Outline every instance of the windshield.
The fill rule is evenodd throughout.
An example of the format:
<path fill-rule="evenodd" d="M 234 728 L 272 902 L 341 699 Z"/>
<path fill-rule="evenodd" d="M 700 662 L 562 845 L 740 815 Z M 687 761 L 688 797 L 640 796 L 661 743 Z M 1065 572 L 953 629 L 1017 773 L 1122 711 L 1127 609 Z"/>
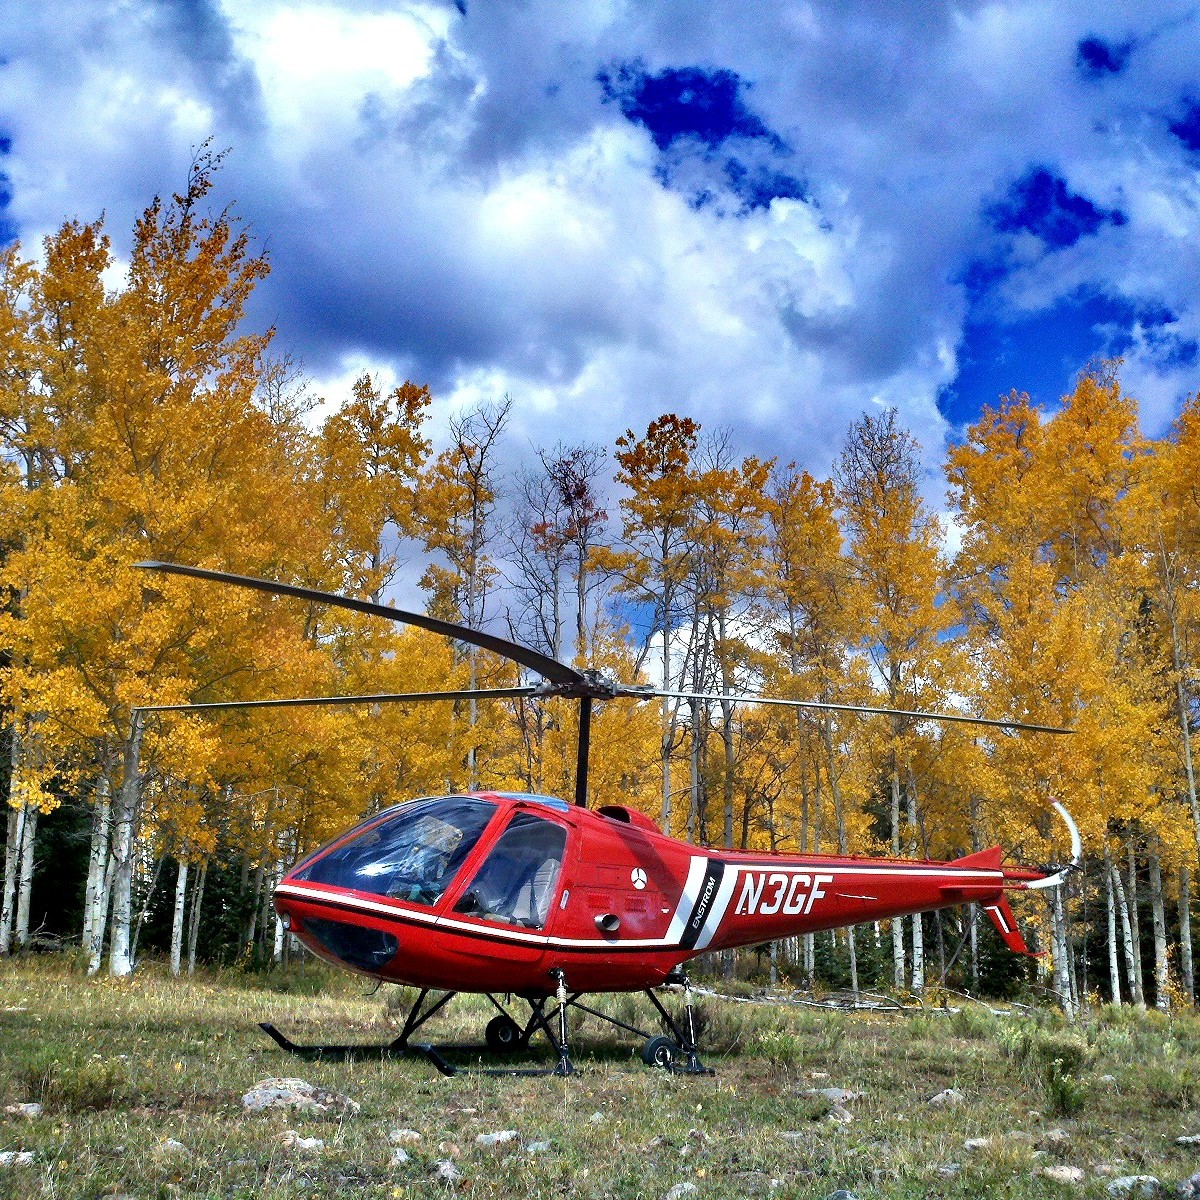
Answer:
<path fill-rule="evenodd" d="M 495 804 L 473 797 L 456 796 L 415 801 L 403 806 L 394 815 L 365 827 L 331 850 L 314 858 L 295 873 L 296 880 L 327 884 L 428 905 L 435 905 L 449 886 L 495 812 Z"/>

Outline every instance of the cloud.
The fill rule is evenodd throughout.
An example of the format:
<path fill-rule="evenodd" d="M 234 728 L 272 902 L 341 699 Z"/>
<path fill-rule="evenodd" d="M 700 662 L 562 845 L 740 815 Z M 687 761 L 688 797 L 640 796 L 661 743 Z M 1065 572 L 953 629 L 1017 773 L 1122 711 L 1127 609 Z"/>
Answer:
<path fill-rule="evenodd" d="M 510 392 L 516 441 L 611 440 L 670 409 L 734 430 L 742 449 L 827 468 L 849 421 L 865 408 L 895 403 L 935 463 L 952 428 L 1008 387 L 1068 388 L 1080 355 L 1121 348 L 1160 425 L 1193 383 L 1200 335 L 1194 81 L 1200 57 L 1195 19 L 1185 7 L 1117 5 L 1104 12 L 1028 0 L 1013 4 L 780 2 L 750 21 L 728 0 L 493 4 L 342 2 L 68 2 L 48 9 L 0 0 L 0 135 L 12 144 L 1 156 L 0 219 L 29 242 L 67 216 L 106 213 L 118 243 L 149 196 L 181 187 L 192 148 L 209 136 L 232 149 L 219 188 L 269 249 L 274 273 L 256 296 L 252 315 L 330 385 L 364 363 L 430 383 L 440 410 Z"/>

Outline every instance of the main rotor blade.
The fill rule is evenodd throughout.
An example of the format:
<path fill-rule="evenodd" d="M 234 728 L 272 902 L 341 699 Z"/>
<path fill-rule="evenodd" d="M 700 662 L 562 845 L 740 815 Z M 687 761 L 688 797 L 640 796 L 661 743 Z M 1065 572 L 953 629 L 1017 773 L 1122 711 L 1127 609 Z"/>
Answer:
<path fill-rule="evenodd" d="M 140 568 L 212 581 L 344 608 L 419 627 L 496 653 L 532 670 L 557 684 L 583 684 L 583 676 L 575 669 L 529 647 L 463 625 L 346 596 L 279 582 L 185 565 L 155 561 L 143 561 L 133 565 Z"/>
<path fill-rule="evenodd" d="M 788 706 L 827 711 L 904 717 L 989 726 L 1017 730 L 1055 734 L 1072 734 L 1076 730 L 1014 721 L 983 718 L 960 714 L 907 710 L 880 707 L 743 695 L 733 695 L 667 691 L 650 688 L 620 690 L 620 695 L 658 696 L 673 698 Z"/>
<path fill-rule="evenodd" d="M 141 706 L 138 711 L 145 713 L 196 712 L 246 708 L 274 708 L 415 702 L 443 700 L 508 698 L 530 697 L 538 692 L 537 686 L 484 689 L 468 689 L 422 693 L 310 697 L 192 703 L 188 704 Z"/>

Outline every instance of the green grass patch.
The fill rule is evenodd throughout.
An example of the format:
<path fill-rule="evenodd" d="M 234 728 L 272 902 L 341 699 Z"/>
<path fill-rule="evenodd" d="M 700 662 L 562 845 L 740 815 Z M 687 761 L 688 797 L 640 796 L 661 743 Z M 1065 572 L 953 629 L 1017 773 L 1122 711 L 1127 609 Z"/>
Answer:
<path fill-rule="evenodd" d="M 154 966 L 131 981 L 88 980 L 69 959 L 0 962 L 0 1101 L 44 1105 L 38 1118 L 0 1114 L 0 1149 L 32 1152 L 33 1166 L 0 1168 L 0 1199 L 96 1200 L 104 1196 L 296 1199 L 300 1197 L 483 1197 L 660 1198 L 681 1182 L 697 1186 L 691 1197 L 818 1198 L 844 1188 L 867 1200 L 925 1197 L 1103 1197 L 1111 1174 L 1153 1173 L 1171 1187 L 1200 1168 L 1200 1151 L 1175 1145 L 1176 1136 L 1200 1132 L 1200 1019 L 1106 1009 L 1070 1028 L 1051 1012 L 1003 1017 L 975 1004 L 955 1012 L 855 1014 L 703 998 L 700 1036 L 715 1077 L 673 1077 L 642 1066 L 639 1042 L 590 1017 L 572 1024 L 578 1075 L 572 1078 L 441 1077 L 420 1061 L 306 1063 L 282 1054 L 256 1027 L 271 1019 L 298 1040 L 384 1042 L 394 1037 L 410 994 L 389 987 L 371 995 L 361 980 L 310 965 L 273 977 L 228 970 L 175 981 Z M 239 1097 L 267 1076 L 293 1076 L 353 1098 L 362 1108 L 353 1116 L 243 1112 Z M 493 1010 L 480 998 L 459 999 L 426 1027 L 431 1041 L 477 1041 Z M 658 1023 L 644 999 L 597 997 L 594 1005 L 650 1033 Z M 1083 1185 L 1059 1185 L 1040 1173 L 1053 1163 L 1081 1167 Z M 476 1143 L 478 1135 L 515 1128 L 519 1138 L 495 1150 Z M 847 1123 L 820 1090 L 833 1086 L 861 1093 L 844 1104 Z M 393 1162 L 395 1129 L 417 1130 L 405 1162 Z M 453 1161 L 462 1178 L 452 1187 L 433 1174 L 440 1160 Z M 306 1152 L 284 1142 L 288 1130 L 324 1144 Z M 962 1097 L 959 1103 L 928 1103 L 950 1087 Z"/>

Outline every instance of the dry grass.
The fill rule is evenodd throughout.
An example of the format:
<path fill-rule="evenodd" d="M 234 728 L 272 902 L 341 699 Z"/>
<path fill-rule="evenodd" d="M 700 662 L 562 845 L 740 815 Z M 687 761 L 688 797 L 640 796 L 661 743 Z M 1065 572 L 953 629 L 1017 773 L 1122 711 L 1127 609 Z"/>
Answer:
<path fill-rule="evenodd" d="M 708 1001 L 705 1016 L 715 1078 L 672 1077 L 642 1067 L 634 1043 L 589 1020 L 579 1032 L 576 1078 L 506 1079 L 466 1075 L 446 1080 L 418 1061 L 307 1064 L 285 1056 L 257 1030 L 257 1021 L 272 1019 L 301 1040 L 387 1040 L 394 1020 L 381 995 L 365 998 L 350 977 L 278 977 L 275 992 L 258 979 L 227 974 L 180 984 L 150 970 L 133 981 L 85 980 L 69 961 L 0 962 L 0 1105 L 40 1100 L 45 1112 L 36 1119 L 0 1114 L 0 1149 L 33 1151 L 32 1167 L 0 1167 L 0 1197 L 198 1196 L 220 1198 L 471 1196 L 662 1197 L 683 1181 L 696 1185 L 695 1197 L 824 1197 L 843 1187 L 863 1198 L 1105 1196 L 1107 1167 L 1119 1174 L 1150 1173 L 1172 1186 L 1200 1169 L 1200 1149 L 1176 1146 L 1177 1135 L 1200 1133 L 1200 1019 L 1103 1011 L 1073 1031 L 1050 1015 L 1017 1020 L 986 1013 L 856 1016 Z M 239 1096 L 267 1076 L 296 1076 L 354 1098 L 363 1107 L 357 1116 L 323 1120 L 283 1114 L 243 1115 Z M 435 1023 L 433 1038 L 477 1037 L 488 1013 L 470 1000 Z M 829 1102 L 807 1090 L 829 1085 L 861 1091 L 848 1125 L 831 1120 Z M 389 1132 L 401 1126 L 421 1132 L 408 1163 L 393 1167 Z M 1054 1162 L 1080 1166 L 1088 1175 L 1082 1186 L 1057 1184 L 1039 1173 Z M 477 1134 L 515 1128 L 522 1139 L 495 1152 L 476 1145 Z M 285 1130 L 324 1140 L 324 1150 L 306 1154 L 282 1145 Z M 456 1188 L 434 1179 L 434 1163 L 452 1158 L 463 1176 Z M 928 1097 L 952 1086 L 966 1097 L 959 1105 L 929 1106 Z M 967 1151 L 964 1140 L 982 1137 L 991 1144 Z M 530 1142 L 550 1142 L 549 1149 L 531 1154 Z M 626 1017 L 629 999 L 612 998 Z M 653 1027 L 644 1004 L 639 1023 Z"/>

